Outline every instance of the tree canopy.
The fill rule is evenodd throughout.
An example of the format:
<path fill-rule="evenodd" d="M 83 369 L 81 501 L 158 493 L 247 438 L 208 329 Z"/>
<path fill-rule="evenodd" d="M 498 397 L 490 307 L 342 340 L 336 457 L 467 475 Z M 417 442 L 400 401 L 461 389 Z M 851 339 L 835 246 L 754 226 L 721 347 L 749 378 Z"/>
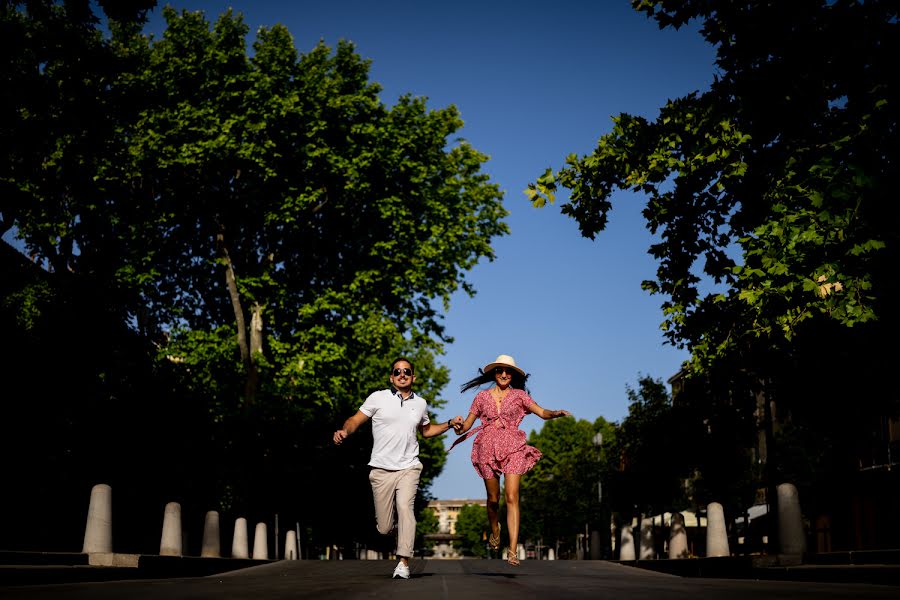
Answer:
<path fill-rule="evenodd" d="M 543 544 L 548 545 L 561 541 L 574 547 L 575 535 L 584 532 L 585 523 L 592 529 L 609 527 L 608 513 L 601 507 L 600 485 L 608 482 L 606 464 L 608 460 L 607 449 L 616 437 L 615 426 L 600 417 L 593 423 L 572 418 L 556 419 L 545 422 L 540 431 L 531 431 L 528 443 L 539 449 L 545 456 L 522 478 L 520 499 L 522 539 L 543 540 Z M 603 526 L 604 515 L 608 515 Z"/>
<path fill-rule="evenodd" d="M 486 541 L 490 531 L 486 508 L 475 504 L 466 504 L 461 507 L 457 517 L 455 531 L 462 539 L 454 540 L 453 545 L 464 554 L 482 558 L 487 557 L 488 550 Z"/>
<path fill-rule="evenodd" d="M 332 467 L 356 482 L 337 492 L 353 493 L 364 473 L 367 429 L 345 450 L 328 448 L 329 435 L 373 390 L 387 385 L 387 370 L 393 357 L 408 354 L 416 366 L 418 389 L 437 409 L 448 374 L 437 360 L 447 340 L 440 309 L 458 289 L 473 295 L 465 273 L 481 259 L 493 260 L 492 238 L 508 233 L 500 190 L 481 169 L 488 158 L 456 136 L 463 124 L 456 107 L 429 109 L 426 98 L 405 95 L 389 106 L 379 97 L 380 85 L 369 80 L 369 64 L 344 40 L 333 49 L 320 42 L 305 54 L 298 51 L 288 30 L 280 25 L 259 29 L 249 49 L 242 16 L 227 12 L 211 24 L 203 14 L 163 8 L 167 26 L 160 40 L 142 34 L 144 14 L 155 2 L 100 3 L 105 15 L 88 2 L 43 1 L 4 3 L 0 15 L 6 57 L 2 97 L 0 230 L 14 232 L 60 295 L 18 290 L 19 298 L 75 298 L 130 334 L 153 365 L 151 377 L 174 399 L 175 419 L 190 414 L 196 426 L 199 480 L 198 502 L 217 503 L 224 508 L 262 507 L 254 495 L 266 497 L 267 509 L 348 508 L 320 497 L 292 505 L 302 480 Z M 439 439 L 422 440 L 425 490 L 444 462 Z M 361 528 L 350 522 L 343 531 L 320 533 L 351 539 Z M 100 377 L 109 370 L 98 355 L 92 368 Z M 81 339 L 86 352 L 96 340 Z"/>
<path fill-rule="evenodd" d="M 701 35 L 717 49 L 716 76 L 709 90 L 669 101 L 655 120 L 621 113 L 590 156 L 568 156 L 566 167 L 555 173 L 549 170 L 526 191 L 537 207 L 553 200 L 558 184 L 571 191 L 562 211 L 577 220 L 584 235 L 592 238 L 605 228 L 614 190 L 630 190 L 645 195 L 647 227 L 661 239 L 648 250 L 659 262 L 656 280 L 643 282 L 646 290 L 665 296 L 663 328 L 669 341 L 690 350 L 697 369 L 758 344 L 786 347 L 808 320 L 828 320 L 850 328 L 885 317 L 887 297 L 895 284 L 888 271 L 896 256 L 897 230 L 888 218 L 888 187 L 897 172 L 896 70 L 892 59 L 897 41 L 897 8 L 894 3 L 846 1 L 754 2 L 749 3 L 633 0 L 632 5 L 668 28 L 699 21 Z"/>
<path fill-rule="evenodd" d="M 664 28 L 694 25 L 717 52 L 710 88 L 668 101 L 655 118 L 621 113 L 588 156 L 568 155 L 563 169 L 549 169 L 525 190 L 534 207 L 554 202 L 560 187 L 569 192 L 560 209 L 578 222 L 582 235 L 593 238 L 605 229 L 613 203 L 626 200 L 617 192 L 632 191 L 646 201 L 642 216 L 655 239 L 647 251 L 659 262 L 655 279 L 643 282 L 644 290 L 661 296 L 665 341 L 690 352 L 680 399 L 707 428 L 707 450 L 722 460 L 694 453 L 695 465 L 705 464 L 706 476 L 696 483 L 707 492 L 745 498 L 747 486 L 732 475 L 753 473 L 749 455 L 740 458 L 740 447 L 754 447 L 753 436 L 766 430 L 765 457 L 770 485 L 787 480 L 845 489 L 846 478 L 860 449 L 872 444 L 877 417 L 897 414 L 900 401 L 885 375 L 897 361 L 896 269 L 900 231 L 893 220 L 891 188 L 898 175 L 898 71 L 895 64 L 900 28 L 897 2 L 856 0 L 776 2 L 765 1 L 633 0 L 631 5 Z M 825 498 L 825 489 L 806 486 L 800 497 Z M 813 451 L 808 441 L 817 437 L 828 442 Z"/>

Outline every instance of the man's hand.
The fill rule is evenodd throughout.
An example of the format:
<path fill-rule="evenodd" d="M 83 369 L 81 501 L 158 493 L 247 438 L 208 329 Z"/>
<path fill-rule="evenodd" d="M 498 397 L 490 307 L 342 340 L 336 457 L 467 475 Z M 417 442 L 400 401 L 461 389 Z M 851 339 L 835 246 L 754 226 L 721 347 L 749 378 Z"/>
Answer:
<path fill-rule="evenodd" d="M 456 434 L 459 435 L 462 433 L 462 429 L 464 424 L 464 419 L 460 416 L 455 416 L 451 421 L 451 426 Z"/>
<path fill-rule="evenodd" d="M 341 429 L 334 432 L 333 440 L 336 445 L 340 445 L 349 435 L 349 432 L 345 429 Z"/>
<path fill-rule="evenodd" d="M 340 445 L 346 438 L 357 430 L 364 423 L 369 420 L 369 417 L 361 411 L 356 411 L 358 412 L 345 421 L 342 428 L 338 430 L 334 433 L 333 440 L 336 445 Z"/>

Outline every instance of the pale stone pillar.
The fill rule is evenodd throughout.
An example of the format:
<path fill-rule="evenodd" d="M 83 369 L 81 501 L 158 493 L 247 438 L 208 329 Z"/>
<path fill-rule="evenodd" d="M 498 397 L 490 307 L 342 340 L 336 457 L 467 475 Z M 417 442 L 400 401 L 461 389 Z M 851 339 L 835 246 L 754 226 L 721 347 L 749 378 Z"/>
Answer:
<path fill-rule="evenodd" d="M 284 554 L 284 560 L 298 560 L 298 549 L 296 532 L 292 530 L 289 530 L 286 535 Z"/>
<path fill-rule="evenodd" d="M 244 517 L 240 517 L 235 520 L 232 545 L 231 556 L 233 558 L 245 559 L 249 558 L 248 539 L 248 532 L 247 521 Z"/>
<path fill-rule="evenodd" d="M 635 548 L 632 530 L 632 526 L 630 523 L 621 525 L 620 551 L 619 560 L 635 560 Z"/>
<path fill-rule="evenodd" d="M 797 487 L 790 483 L 784 483 L 777 486 L 777 505 L 779 544 L 781 553 L 789 555 L 802 555 L 806 548 L 804 531 Z"/>
<path fill-rule="evenodd" d="M 203 534 L 201 552 L 201 557 L 212 557 L 217 558 L 221 556 L 220 545 L 220 538 L 219 515 L 218 511 L 208 511 L 205 517 Z"/>
<path fill-rule="evenodd" d="M 112 524 L 111 487 L 106 484 L 98 484 L 92 487 L 83 543 L 82 553 L 112 553 Z"/>
<path fill-rule="evenodd" d="M 517 547 L 517 551 L 516 553 L 517 557 L 521 560 L 525 560 L 526 558 L 526 553 L 524 545 L 518 542 Z"/>
<path fill-rule="evenodd" d="M 182 556 L 183 552 L 181 515 L 181 505 L 177 502 L 171 502 L 166 504 L 164 512 L 164 517 L 159 554 L 165 556 Z"/>
<path fill-rule="evenodd" d="M 687 536 L 684 520 L 684 516 L 680 513 L 673 513 L 672 515 L 668 546 L 668 558 L 675 559 L 687 558 L 689 555 L 688 551 Z"/>
<path fill-rule="evenodd" d="M 610 542 L 610 546 L 613 556 L 615 556 L 615 553 L 619 546 L 618 534 L 618 529 L 616 523 L 615 517 L 611 515 L 610 518 L 609 530 Z"/>
<path fill-rule="evenodd" d="M 554 548 L 549 548 L 548 551 L 548 556 L 547 560 L 556 560 Z"/>
<path fill-rule="evenodd" d="M 724 511 L 722 505 L 716 502 L 708 503 L 707 510 L 706 553 L 706 557 L 718 557 L 730 555 Z"/>
<path fill-rule="evenodd" d="M 268 560 L 267 528 L 265 523 L 261 522 L 256 524 L 252 558 L 257 559 Z"/>
<path fill-rule="evenodd" d="M 651 518 L 642 517 L 640 523 L 640 535 L 639 552 L 640 560 L 648 560 L 656 558 L 655 549 L 653 529 L 653 522 Z"/>
<path fill-rule="evenodd" d="M 595 530 L 591 531 L 590 544 L 590 559 L 595 560 L 599 560 L 601 557 L 601 536 L 599 531 Z"/>

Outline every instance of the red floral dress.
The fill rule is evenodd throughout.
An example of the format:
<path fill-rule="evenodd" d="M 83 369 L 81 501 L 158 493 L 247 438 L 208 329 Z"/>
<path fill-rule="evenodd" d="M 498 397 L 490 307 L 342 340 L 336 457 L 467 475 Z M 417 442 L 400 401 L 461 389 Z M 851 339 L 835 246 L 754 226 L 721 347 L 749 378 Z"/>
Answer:
<path fill-rule="evenodd" d="M 471 459 L 477 473 L 482 479 L 497 478 L 502 474 L 523 474 L 533 468 L 542 455 L 538 448 L 526 445 L 526 433 L 518 428 L 525 415 L 529 412 L 527 407 L 535 401 L 523 390 L 511 388 L 502 400 L 499 413 L 494 399 L 489 390 L 482 390 L 475 396 L 469 412 L 481 418 L 482 425 L 468 432 L 466 438 L 477 431 L 472 450 Z"/>

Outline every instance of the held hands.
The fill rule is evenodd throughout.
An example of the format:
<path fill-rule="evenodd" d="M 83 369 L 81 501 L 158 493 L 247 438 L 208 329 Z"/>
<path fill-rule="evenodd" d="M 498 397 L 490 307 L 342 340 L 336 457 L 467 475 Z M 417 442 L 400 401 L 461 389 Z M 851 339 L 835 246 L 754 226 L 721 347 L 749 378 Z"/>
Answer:
<path fill-rule="evenodd" d="M 450 420 L 451 426 L 456 434 L 461 435 L 464 424 L 464 420 L 461 416 L 457 416 Z"/>

